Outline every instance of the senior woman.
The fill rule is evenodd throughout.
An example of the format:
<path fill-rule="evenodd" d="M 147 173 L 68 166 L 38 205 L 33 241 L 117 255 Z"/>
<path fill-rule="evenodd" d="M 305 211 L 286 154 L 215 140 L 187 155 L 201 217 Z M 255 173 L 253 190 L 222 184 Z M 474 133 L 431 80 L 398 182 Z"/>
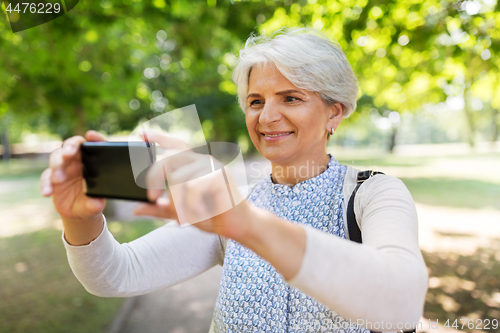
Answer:
<path fill-rule="evenodd" d="M 247 199 L 228 211 L 188 227 L 162 227 L 128 244 L 118 244 L 109 232 L 103 214 L 104 200 L 86 197 L 83 193 L 79 145 L 86 139 L 76 136 L 65 141 L 62 149 L 52 153 L 49 168 L 42 174 L 41 185 L 44 196 L 52 195 L 54 204 L 64 223 L 63 240 L 73 272 L 89 292 L 101 296 L 132 296 L 151 292 L 182 282 L 218 264 L 223 265 L 220 287 L 210 330 L 214 332 L 276 332 L 393 331 L 414 328 L 422 313 L 427 286 L 427 271 L 418 246 L 416 210 L 410 194 L 401 181 L 391 176 L 377 175 L 367 180 L 357 193 L 354 209 L 363 239 L 363 245 L 347 240 L 346 219 L 347 201 L 356 183 L 356 170 L 342 165 L 326 152 L 326 143 L 342 120 L 355 110 L 358 90 L 356 78 L 340 47 L 314 31 L 307 29 L 291 29 L 270 37 L 250 37 L 241 53 L 233 75 L 251 139 L 256 148 L 272 164 L 272 173 L 259 181 Z M 183 203 L 164 199 L 159 190 L 147 192 L 154 204 L 141 204 L 135 213 L 168 218 L 172 218 L 210 208 L 200 199 L 209 193 L 212 205 L 221 204 L 226 188 L 208 180 L 203 186 L 186 186 Z M 173 169 L 172 177 L 181 182 L 187 174 L 196 174 L 196 164 L 191 160 Z M 98 132 L 88 131 L 85 138 L 90 141 L 104 140 Z M 151 141 L 163 142 L 161 138 L 152 137 Z"/>

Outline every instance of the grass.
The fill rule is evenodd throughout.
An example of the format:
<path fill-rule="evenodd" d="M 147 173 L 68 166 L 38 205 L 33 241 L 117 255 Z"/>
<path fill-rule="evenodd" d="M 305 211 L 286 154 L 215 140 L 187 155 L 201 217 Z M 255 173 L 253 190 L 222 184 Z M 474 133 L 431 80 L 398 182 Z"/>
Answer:
<path fill-rule="evenodd" d="M 348 152 L 350 153 L 330 151 L 341 164 L 351 165 L 357 167 L 383 167 L 387 166 L 394 167 L 423 167 L 431 165 L 438 165 L 443 163 L 447 163 L 452 167 L 458 167 L 462 164 L 472 163 L 476 165 L 481 164 L 496 164 L 500 162 L 500 153 L 488 153 L 460 155 L 448 155 L 444 152 L 442 156 L 412 156 L 394 155 L 384 152 L 368 154 Z M 499 175 L 491 174 L 497 179 L 499 179 Z"/>
<path fill-rule="evenodd" d="M 48 167 L 48 159 L 44 158 L 36 158 L 31 159 L 11 159 L 8 163 L 0 159 L 0 180 L 17 180 L 32 177 L 39 177 L 42 171 Z"/>
<path fill-rule="evenodd" d="M 114 317 L 122 302 L 123 298 L 101 298 L 89 294 L 77 280 L 71 271 L 61 239 L 61 232 L 52 228 L 7 238 L 0 238 L 0 316 L 0 333 L 30 332 L 45 333 L 59 333 L 71 331 L 72 333 L 103 332 Z M 110 228 L 119 242 L 127 242 L 141 236 L 158 227 L 162 223 L 148 220 L 131 223 L 110 222 Z"/>
<path fill-rule="evenodd" d="M 410 191 L 415 201 L 430 205 L 468 208 L 477 209 L 493 209 L 500 210 L 500 184 L 477 180 L 448 178 L 403 178 L 402 180 Z"/>
<path fill-rule="evenodd" d="M 37 231 L 0 239 L 0 333 L 34 332 L 39 333 L 59 333 L 71 331 L 76 333 L 97 332 L 104 332 L 123 302 L 123 298 L 101 298 L 89 294 L 78 281 L 70 269 L 61 239 L 61 231 L 52 229 L 44 229 Z M 43 159 L 23 160 L 12 159 L 9 163 L 0 162 L 0 209 L 5 213 L 16 213 L 29 203 L 36 214 L 38 209 L 51 204 L 50 200 L 41 196 L 39 189 L 39 178 L 42 171 L 47 167 L 48 161 Z M 127 242 L 137 238 L 156 228 L 163 223 L 145 220 L 132 223 L 109 222 L 110 229 L 119 242 Z M 26 221 L 17 218 L 15 223 L 25 223 Z"/>
<path fill-rule="evenodd" d="M 350 165 L 355 167 L 362 166 L 368 167 L 373 166 L 381 167 L 388 166 L 411 167 L 417 167 L 426 165 L 430 161 L 434 159 L 430 157 L 399 157 L 392 155 L 385 155 L 385 154 L 378 157 L 367 157 L 369 158 L 361 157 L 357 158 L 353 156 L 348 157 L 346 156 L 335 157 L 343 164 Z"/>
<path fill-rule="evenodd" d="M 466 256 L 453 253 L 423 253 L 429 272 L 429 287 L 424 310 L 424 316 L 434 320 L 438 319 L 442 325 L 449 319 L 451 323 L 462 318 L 473 319 L 475 324 L 484 323 L 486 318 L 490 320 L 496 319 L 496 325 L 490 324 L 490 329 L 479 329 L 475 332 L 500 332 L 500 240 L 496 240 L 492 248 L 479 248 L 471 255 Z M 466 327 L 462 330 L 470 332 L 471 330 Z"/>
<path fill-rule="evenodd" d="M 0 161 L 0 208 L 10 206 L 17 203 L 24 203 L 29 200 L 41 199 L 42 197 L 39 190 L 39 181 L 41 173 L 48 165 L 48 159 L 31 159 L 27 160 L 19 159 L 13 159 L 8 162 Z M 8 190 L 2 190 L 2 187 L 8 187 Z"/>
<path fill-rule="evenodd" d="M 9 191 L 0 191 L 0 207 L 5 206 L 10 206 L 13 204 L 26 203 L 26 201 L 37 200 L 43 198 L 40 192 L 39 188 L 39 184 L 40 174 L 29 174 L 25 175 L 17 175 L 12 177 L 8 177 L 0 178 L 0 183 L 4 186 L 9 186 Z"/>
<path fill-rule="evenodd" d="M 500 210 L 500 159 L 500 154 L 496 153 L 478 154 L 451 156 L 425 157 L 382 155 L 378 157 L 361 158 L 355 159 L 351 156 L 338 157 L 339 162 L 361 169 L 375 169 L 396 176 L 403 181 L 411 193 L 415 201 L 425 204 L 438 206 L 459 207 L 477 209 L 493 209 Z"/>

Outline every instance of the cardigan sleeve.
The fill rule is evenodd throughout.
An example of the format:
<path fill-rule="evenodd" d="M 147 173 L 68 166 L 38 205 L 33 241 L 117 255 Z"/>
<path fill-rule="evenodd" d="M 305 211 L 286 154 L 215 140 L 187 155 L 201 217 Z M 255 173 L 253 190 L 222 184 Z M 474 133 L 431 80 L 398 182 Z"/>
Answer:
<path fill-rule="evenodd" d="M 422 315 L 427 289 L 428 273 L 418 245 L 417 215 L 413 199 L 404 184 L 398 179 L 391 176 L 378 175 L 369 179 L 359 188 L 355 201 L 354 210 L 362 232 L 363 245 L 336 236 L 327 234 L 308 226 L 304 226 L 306 233 L 306 248 L 302 263 L 298 273 L 288 283 L 300 289 L 347 319 L 366 327 L 368 323 L 385 323 L 385 328 L 392 327 L 392 331 L 402 325 L 415 325 Z"/>
<path fill-rule="evenodd" d="M 72 246 L 65 240 L 63 231 L 63 240 L 71 269 L 86 290 L 95 295 L 105 297 L 128 297 L 147 293 L 161 289 L 180 283 L 205 271 L 217 264 L 222 264 L 223 258 L 223 251 L 221 241 L 218 235 L 202 231 L 193 226 L 180 227 L 173 221 L 129 243 L 120 244 L 115 240 L 105 224 L 101 234 L 88 245 L 78 246 Z"/>

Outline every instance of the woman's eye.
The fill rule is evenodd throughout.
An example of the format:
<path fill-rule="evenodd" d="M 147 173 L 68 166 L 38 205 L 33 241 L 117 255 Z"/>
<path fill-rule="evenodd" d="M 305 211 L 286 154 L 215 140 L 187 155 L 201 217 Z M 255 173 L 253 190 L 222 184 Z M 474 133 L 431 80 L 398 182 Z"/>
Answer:
<path fill-rule="evenodd" d="M 300 99 L 296 97 L 292 96 L 287 96 L 286 99 L 287 102 L 292 102 L 299 101 Z"/>
<path fill-rule="evenodd" d="M 261 104 L 261 101 L 259 100 L 254 100 L 250 102 L 251 107 L 252 106 Z"/>

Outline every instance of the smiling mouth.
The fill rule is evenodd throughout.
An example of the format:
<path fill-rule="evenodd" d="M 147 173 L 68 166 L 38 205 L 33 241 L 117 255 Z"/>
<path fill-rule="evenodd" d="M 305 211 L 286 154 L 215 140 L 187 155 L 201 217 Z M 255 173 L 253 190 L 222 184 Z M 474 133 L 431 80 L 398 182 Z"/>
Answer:
<path fill-rule="evenodd" d="M 266 137 L 276 137 L 288 135 L 294 133 L 292 132 L 285 132 L 287 133 L 273 134 L 266 134 L 262 133 L 262 135 L 264 135 Z"/>

